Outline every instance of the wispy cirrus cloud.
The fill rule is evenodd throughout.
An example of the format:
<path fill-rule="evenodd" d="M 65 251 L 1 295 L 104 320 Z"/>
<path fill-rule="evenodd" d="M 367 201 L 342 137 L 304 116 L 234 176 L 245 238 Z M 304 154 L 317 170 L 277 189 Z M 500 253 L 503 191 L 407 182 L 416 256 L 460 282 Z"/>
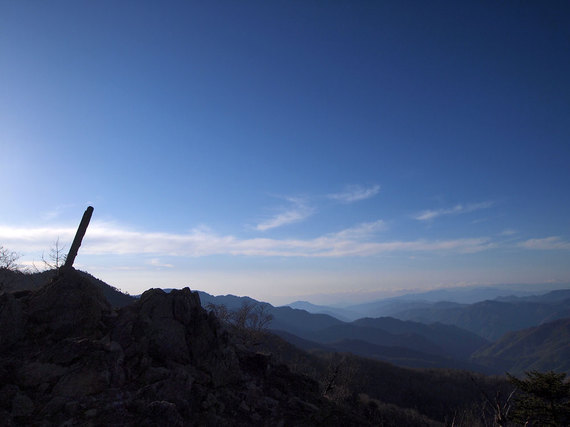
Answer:
<path fill-rule="evenodd" d="M 357 225 L 353 227 L 348 228 L 334 234 L 337 238 L 348 239 L 357 239 L 357 240 L 370 238 L 379 232 L 384 231 L 388 228 L 386 224 L 383 220 L 377 220 L 377 221 L 362 223 Z"/>
<path fill-rule="evenodd" d="M 316 210 L 311 202 L 313 202 L 321 197 L 288 197 L 276 196 L 287 201 L 291 204 L 284 208 L 278 213 L 260 222 L 253 227 L 259 231 L 265 231 L 291 224 L 303 221 L 314 214 Z M 380 190 L 380 186 L 365 187 L 356 185 L 347 186 L 343 192 L 325 195 L 325 197 L 343 204 L 348 204 L 374 197 Z"/>
<path fill-rule="evenodd" d="M 348 204 L 367 199 L 371 198 L 378 194 L 380 190 L 380 185 L 376 185 L 369 187 L 365 187 L 357 185 L 352 185 L 346 187 L 344 191 L 327 195 L 328 198 L 342 203 Z"/>
<path fill-rule="evenodd" d="M 452 215 L 464 214 L 483 209 L 491 208 L 495 203 L 491 201 L 487 201 L 485 202 L 476 203 L 468 204 L 458 204 L 450 208 L 437 209 L 431 210 L 425 210 L 413 216 L 414 219 L 421 221 L 425 221 L 432 220 L 436 218 L 441 216 Z"/>
<path fill-rule="evenodd" d="M 570 242 L 564 240 L 558 236 L 549 236 L 551 237 L 530 239 L 519 243 L 518 246 L 530 250 L 570 250 Z"/>
<path fill-rule="evenodd" d="M 42 216 L 44 220 L 48 221 L 56 219 L 62 216 L 63 213 L 76 205 L 72 204 L 62 204 L 64 205 L 59 205 L 54 207 L 49 210 L 44 212 Z"/>
<path fill-rule="evenodd" d="M 312 215 L 316 210 L 312 207 L 302 198 L 289 197 L 285 199 L 293 205 L 286 208 L 279 213 L 267 219 L 262 221 L 255 226 L 255 229 L 259 231 L 265 231 L 276 228 L 293 223 L 301 222 Z"/>
<path fill-rule="evenodd" d="M 215 255 L 302 257 L 341 257 L 354 256 L 363 257 L 395 252 L 414 252 L 471 253 L 483 251 L 495 246 L 488 237 L 439 240 L 379 241 L 376 235 L 385 228 L 384 221 L 366 222 L 335 232 L 308 239 L 241 238 L 231 235 L 220 235 L 205 227 L 199 227 L 182 234 L 137 231 L 109 223 L 94 222 L 90 227 L 81 250 L 83 254 L 102 255 L 151 254 L 156 256 L 158 260 L 150 262 L 157 266 L 161 264 L 158 257 L 166 256 L 197 257 Z M 63 240 L 71 240 L 75 231 L 74 227 L 53 229 L 47 228 L 22 228 L 0 227 L 0 241 L 5 242 L 6 246 L 22 251 L 40 251 L 51 245 L 58 235 Z"/>

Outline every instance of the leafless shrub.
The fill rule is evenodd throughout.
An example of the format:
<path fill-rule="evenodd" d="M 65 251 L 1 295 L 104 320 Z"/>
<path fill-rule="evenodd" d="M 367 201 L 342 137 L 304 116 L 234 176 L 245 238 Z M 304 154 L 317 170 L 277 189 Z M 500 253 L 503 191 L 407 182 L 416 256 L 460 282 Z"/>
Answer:
<path fill-rule="evenodd" d="M 320 382 L 323 396 L 333 401 L 340 402 L 348 398 L 351 393 L 350 381 L 356 372 L 356 367 L 346 355 L 335 353 L 330 358 L 324 375 Z"/>
<path fill-rule="evenodd" d="M 14 271 L 19 269 L 17 262 L 21 256 L 17 253 L 6 248 L 0 245 L 0 269 L 10 270 Z"/>
<path fill-rule="evenodd" d="M 248 301 L 244 301 L 239 309 L 232 311 L 222 304 L 218 305 L 210 303 L 205 307 L 214 313 L 221 321 L 234 327 L 238 332 L 243 333 L 251 337 L 258 335 L 266 329 L 274 317 L 268 311 L 268 305 Z"/>
<path fill-rule="evenodd" d="M 60 244 L 59 236 L 49 251 L 47 260 L 42 253 L 42 260 L 44 264 L 46 270 L 57 270 L 64 265 L 66 260 L 66 256 L 65 252 L 66 248 Z"/>

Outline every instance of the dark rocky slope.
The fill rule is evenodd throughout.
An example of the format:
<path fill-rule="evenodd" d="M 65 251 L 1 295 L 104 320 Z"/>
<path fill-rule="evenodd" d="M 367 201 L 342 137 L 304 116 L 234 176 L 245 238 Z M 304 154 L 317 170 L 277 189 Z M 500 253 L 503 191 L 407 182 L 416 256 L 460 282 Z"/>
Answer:
<path fill-rule="evenodd" d="M 366 421 L 346 407 L 339 406 L 321 396 L 316 382 L 308 377 L 292 373 L 286 366 L 274 363 L 269 356 L 253 352 L 233 339 L 214 316 L 201 308 L 198 294 L 187 289 L 167 293 L 157 289 L 148 290 L 134 304 L 118 309 L 112 308 L 98 287 L 72 269 L 37 290 L 0 293 L 0 419 L 4 425 L 170 425 L 367 425 Z"/>

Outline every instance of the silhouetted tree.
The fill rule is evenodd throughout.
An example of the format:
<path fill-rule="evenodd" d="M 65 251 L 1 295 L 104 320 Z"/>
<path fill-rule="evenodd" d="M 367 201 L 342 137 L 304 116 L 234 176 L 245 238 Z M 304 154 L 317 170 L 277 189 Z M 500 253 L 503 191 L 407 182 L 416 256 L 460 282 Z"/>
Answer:
<path fill-rule="evenodd" d="M 47 260 L 42 253 L 42 260 L 46 269 L 49 270 L 57 270 L 64 265 L 66 260 L 65 247 L 61 245 L 58 237 L 49 251 Z"/>
<path fill-rule="evenodd" d="M 246 328 L 255 331 L 264 331 L 272 320 L 273 316 L 267 311 L 267 306 L 264 304 L 255 304 L 253 309 L 248 311 L 250 311 L 247 320 L 247 324 Z"/>
<path fill-rule="evenodd" d="M 214 313 L 219 320 L 225 323 L 229 323 L 230 319 L 231 313 L 225 305 L 221 304 L 217 305 L 212 303 L 208 303 L 206 307 L 206 309 Z"/>
<path fill-rule="evenodd" d="M 565 381 L 566 373 L 546 372 L 531 371 L 526 373 L 526 379 L 519 379 L 507 373 L 509 381 L 517 387 L 517 394 L 515 398 L 514 407 L 512 414 L 512 420 L 526 426 L 566 426 L 570 425 L 570 381 Z"/>
<path fill-rule="evenodd" d="M 222 321 L 234 327 L 239 331 L 247 334 L 253 336 L 265 330 L 274 317 L 267 311 L 267 305 L 244 301 L 239 309 L 232 311 L 222 304 L 218 305 L 209 303 L 206 308 L 211 311 Z"/>

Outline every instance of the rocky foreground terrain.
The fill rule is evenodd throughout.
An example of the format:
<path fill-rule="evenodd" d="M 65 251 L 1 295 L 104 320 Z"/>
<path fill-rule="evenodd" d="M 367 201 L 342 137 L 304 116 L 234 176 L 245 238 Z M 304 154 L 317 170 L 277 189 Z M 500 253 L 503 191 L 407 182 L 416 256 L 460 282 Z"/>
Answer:
<path fill-rule="evenodd" d="M 96 285 L 72 269 L 53 278 L 44 286 L 32 291 L 0 292 L 0 425 L 132 425 L 141 426 L 164 425 L 172 426 L 201 425 L 367 425 L 366 421 L 346 407 L 341 407 L 321 396 L 318 384 L 310 378 L 290 372 L 287 367 L 273 362 L 271 356 L 250 351 L 224 328 L 215 316 L 201 308 L 198 294 L 187 288 L 166 293 L 158 289 L 147 290 L 135 303 L 119 309 L 112 308 Z"/>

